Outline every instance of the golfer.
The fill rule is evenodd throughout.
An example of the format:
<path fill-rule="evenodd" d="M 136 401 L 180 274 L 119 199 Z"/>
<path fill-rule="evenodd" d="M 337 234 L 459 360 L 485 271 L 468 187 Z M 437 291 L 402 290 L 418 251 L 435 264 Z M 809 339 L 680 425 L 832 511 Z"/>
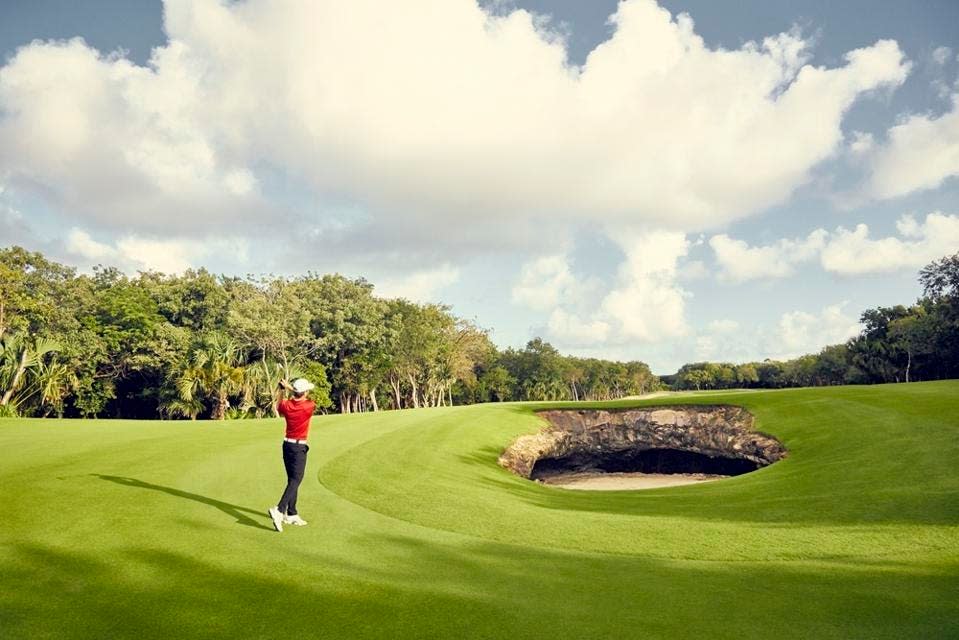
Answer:
<path fill-rule="evenodd" d="M 298 515 L 296 504 L 298 489 L 304 475 L 308 448 L 307 439 L 311 420 L 316 404 L 305 395 L 315 386 L 303 378 L 298 378 L 291 384 L 284 380 L 279 381 L 275 396 L 277 412 L 285 418 L 286 430 L 282 445 L 282 454 L 287 477 L 287 484 L 278 504 L 267 510 L 277 532 L 282 532 L 284 524 L 303 526 L 308 523 Z M 287 392 L 293 392 L 293 399 L 286 398 Z"/>

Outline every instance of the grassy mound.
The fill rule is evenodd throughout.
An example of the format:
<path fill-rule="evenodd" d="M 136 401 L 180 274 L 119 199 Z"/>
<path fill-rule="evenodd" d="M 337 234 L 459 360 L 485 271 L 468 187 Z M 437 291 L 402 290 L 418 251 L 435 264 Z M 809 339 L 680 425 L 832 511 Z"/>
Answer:
<path fill-rule="evenodd" d="M 496 466 L 496 457 L 513 438 L 542 426 L 533 409 L 559 405 L 494 405 L 317 418 L 299 509 L 311 525 L 276 534 L 264 512 L 283 489 L 279 420 L 228 423 L 0 421 L 0 585 L 0 629 L 8 637 L 246 637 L 409 638 L 791 637 L 851 638 L 956 637 L 959 628 L 959 381 L 905 385 L 792 390 L 657 398 L 644 404 L 723 403 L 745 406 L 757 417 L 757 427 L 782 440 L 790 457 L 760 471 L 715 483 L 640 492 L 576 492 L 530 483 Z"/>

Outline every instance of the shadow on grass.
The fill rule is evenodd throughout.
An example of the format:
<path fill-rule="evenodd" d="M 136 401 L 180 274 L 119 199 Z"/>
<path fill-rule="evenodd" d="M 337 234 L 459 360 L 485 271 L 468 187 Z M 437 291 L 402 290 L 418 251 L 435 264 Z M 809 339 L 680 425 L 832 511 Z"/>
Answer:
<path fill-rule="evenodd" d="M 494 467 L 498 469 L 503 469 L 498 464 L 499 456 L 503 453 L 503 449 L 493 446 L 485 446 L 467 454 L 462 454 L 458 456 L 461 461 L 473 465 L 486 468 Z"/>
<path fill-rule="evenodd" d="M 267 530 L 273 532 L 273 527 L 265 525 L 244 514 L 248 513 L 267 519 L 266 513 L 262 511 L 217 500 L 197 494 L 184 491 L 174 488 L 145 482 L 134 478 L 97 474 L 90 474 L 98 478 L 124 486 L 152 490 L 214 507 L 226 514 L 236 518 L 237 524 Z"/>
<path fill-rule="evenodd" d="M 241 555 L 208 553 L 201 558 L 155 548 L 118 548 L 94 552 L 23 543 L 4 544 L 0 573 L 15 588 L 0 590 L 0 615 L 6 638 L 210 638 L 221 637 L 388 638 L 670 638 L 683 637 L 740 638 L 865 638 L 954 637 L 959 628 L 959 604 L 952 596 L 959 583 L 956 566 L 862 566 L 838 563 L 826 566 L 772 564 L 659 562 L 620 556 L 568 553 L 492 543 L 441 542 L 427 539 L 369 532 L 352 537 L 347 546 L 296 551 L 297 571 L 280 572 L 264 561 L 277 560 L 278 550 L 263 554 L 256 547 Z"/>

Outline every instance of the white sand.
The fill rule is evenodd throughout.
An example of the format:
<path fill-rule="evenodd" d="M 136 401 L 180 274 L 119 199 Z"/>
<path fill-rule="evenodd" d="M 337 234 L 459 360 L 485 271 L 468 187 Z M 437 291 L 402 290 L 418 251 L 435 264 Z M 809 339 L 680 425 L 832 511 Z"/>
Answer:
<path fill-rule="evenodd" d="M 659 474 L 586 472 L 578 473 L 559 474 L 539 479 L 543 483 L 568 489 L 585 490 L 635 490 L 659 488 L 677 486 L 713 481 L 723 479 L 730 476 L 699 474 Z"/>

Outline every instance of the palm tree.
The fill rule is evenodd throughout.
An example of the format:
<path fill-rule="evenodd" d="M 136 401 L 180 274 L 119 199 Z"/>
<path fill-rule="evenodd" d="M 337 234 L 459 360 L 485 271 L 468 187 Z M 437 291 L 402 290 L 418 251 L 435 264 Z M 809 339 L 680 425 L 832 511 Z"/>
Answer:
<path fill-rule="evenodd" d="M 243 398 L 240 408 L 245 413 L 252 411 L 255 417 L 263 417 L 271 413 L 274 396 L 278 381 L 285 378 L 292 379 L 297 376 L 295 365 L 285 367 L 282 363 L 269 360 L 262 359 L 248 366 L 241 393 Z"/>
<path fill-rule="evenodd" d="M 44 356 L 62 349 L 59 343 L 52 339 L 40 337 L 31 341 L 22 333 L 4 335 L 0 340 L 0 391 L 0 407 L 7 407 L 7 412 L 19 405 L 31 394 L 28 373 L 45 366 Z M 15 398 L 17 392 L 24 392 Z"/>
<path fill-rule="evenodd" d="M 229 404 L 229 396 L 243 392 L 245 376 L 245 355 L 237 343 L 224 334 L 215 332 L 207 335 L 191 354 L 186 367 L 181 374 L 177 382 L 179 399 L 184 405 L 168 405 L 171 411 L 181 412 L 181 410 L 195 407 L 194 402 L 207 400 L 211 402 L 210 419 L 224 420 Z"/>
<path fill-rule="evenodd" d="M 180 417 L 185 417 L 195 421 L 197 417 L 204 409 L 203 403 L 196 399 L 184 400 L 178 397 L 174 397 L 160 403 L 159 410 L 162 415 L 169 418 Z"/>
<path fill-rule="evenodd" d="M 59 362 L 45 362 L 41 360 L 39 364 L 33 371 L 31 377 L 31 386 L 35 389 L 36 401 L 41 408 L 46 407 L 45 416 L 53 412 L 62 417 L 64 409 L 64 401 L 71 391 L 77 387 L 78 381 L 75 372 L 64 364 Z"/>

